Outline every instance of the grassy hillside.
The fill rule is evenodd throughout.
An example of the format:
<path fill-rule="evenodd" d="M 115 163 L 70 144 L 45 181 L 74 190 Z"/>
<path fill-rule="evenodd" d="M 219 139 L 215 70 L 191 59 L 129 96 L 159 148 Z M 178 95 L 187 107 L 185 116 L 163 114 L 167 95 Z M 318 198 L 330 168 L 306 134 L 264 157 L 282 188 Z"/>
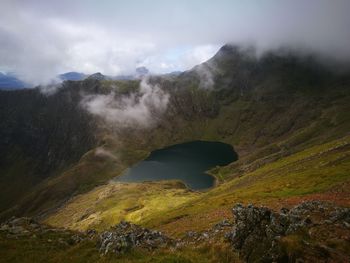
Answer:
<path fill-rule="evenodd" d="M 65 82 L 64 87 L 49 97 L 33 92 L 44 101 L 52 101 L 53 105 L 36 108 L 35 101 L 26 103 L 36 112 L 28 112 L 17 107 L 15 102 L 2 110 L 2 114 L 10 121 L 22 123 L 20 118 L 9 114 L 10 109 L 17 109 L 22 116 L 29 116 L 28 125 L 44 111 L 48 115 L 32 127 L 41 127 L 54 112 L 59 120 L 68 120 L 63 126 L 60 121 L 50 120 L 53 126 L 43 132 L 50 135 L 49 148 L 41 153 L 44 159 L 36 158 L 36 152 L 31 153 L 23 152 L 27 145 L 19 145 L 19 154 L 10 154 L 17 149 L 15 137 L 3 141 L 6 164 L 1 166 L 4 171 L 0 180 L 5 186 L 11 177 L 13 183 L 22 180 L 25 191 L 3 191 L 4 199 L 12 200 L 3 204 L 2 210 L 16 204 L 2 213 L 3 218 L 13 214 L 46 215 L 77 194 L 85 193 L 97 186 L 104 184 L 128 167 L 148 155 L 150 151 L 169 145 L 192 140 L 209 140 L 226 142 L 232 145 L 239 155 L 239 160 L 225 168 L 211 170 L 222 183 L 253 171 L 264 165 L 316 145 L 322 144 L 346 136 L 350 132 L 349 75 L 334 72 L 325 67 L 314 58 L 298 56 L 287 51 L 271 52 L 258 59 L 251 54 L 252 50 L 243 50 L 237 47 L 225 46 L 209 61 L 177 76 L 151 77 L 150 82 L 158 85 L 170 95 L 170 100 L 166 111 L 159 118 L 155 126 L 142 128 L 116 128 L 84 111 L 79 102 L 85 94 L 108 94 L 113 90 L 116 97 L 128 96 L 138 89 L 138 81 L 87 80 L 78 82 Z M 26 138 L 27 129 L 18 129 L 5 123 L 8 132 L 17 131 L 20 137 Z M 202 70 L 213 79 L 213 86 L 202 86 Z M 41 167 L 53 163 L 51 170 L 42 176 L 32 166 Z M 97 155 L 96 150 L 101 147 L 109 151 L 114 157 Z M 40 133 L 34 129 L 29 129 L 30 133 L 40 137 Z M 17 96 L 5 92 L 5 98 Z M 32 145 L 37 145 L 35 139 L 30 139 Z M 47 161 L 48 156 L 54 156 L 51 162 Z M 9 182 L 10 188 L 15 187 Z"/>
<path fill-rule="evenodd" d="M 348 136 L 330 142 L 312 147 L 261 166 L 252 172 L 246 172 L 206 192 L 194 192 L 181 188 L 177 184 L 167 183 L 122 184 L 112 183 L 95 189 L 71 200 L 63 207 L 44 221 L 55 226 L 66 227 L 77 230 L 84 230 L 91 228 L 102 230 L 122 220 L 126 220 L 165 231 L 169 234 L 177 236 L 191 230 L 197 231 L 206 229 L 223 218 L 230 216 L 230 210 L 233 204 L 238 202 L 260 204 L 276 208 L 284 205 L 289 206 L 303 200 L 313 199 L 330 200 L 342 205 L 350 206 L 350 193 L 346 188 L 350 183 L 350 137 Z M 230 166 L 221 169 L 228 173 Z M 331 189 L 340 189 L 333 193 Z"/>
<path fill-rule="evenodd" d="M 155 252 L 139 249 L 133 250 L 121 255 L 116 255 L 110 254 L 102 257 L 96 248 L 96 242 L 92 240 L 90 241 L 85 241 L 75 245 L 67 245 L 64 243 L 69 241 L 69 236 L 59 233 L 52 233 L 40 235 L 34 238 L 30 237 L 12 238 L 8 238 L 2 233 L 0 233 L 0 239 L 1 261 L 15 263 L 19 262 L 28 263 L 34 262 L 39 263 L 43 262 L 57 263 L 62 262 L 83 263 L 87 262 L 96 263 L 129 263 L 133 262 L 142 263 L 167 263 L 171 262 L 192 263 L 212 263 L 219 262 L 226 263 L 241 262 L 238 257 L 237 253 L 230 251 L 227 244 L 204 245 L 194 248 L 183 248 L 175 251 L 170 249 L 161 249 Z"/>
<path fill-rule="evenodd" d="M 157 113 L 157 122 L 147 127 L 119 127 L 87 112 L 80 102 L 88 95 L 114 94 L 117 99 L 138 96 L 139 81 L 88 80 L 64 83 L 63 87 L 49 97 L 38 90 L 7 92 L 0 92 L 0 115 L 2 119 L 0 133 L 0 181 L 1 191 L 0 217 L 7 218 L 13 215 L 31 215 L 50 225 L 81 231 L 92 228 L 102 231 L 122 220 L 126 220 L 160 230 L 173 237 L 182 237 L 189 231 L 204 231 L 225 218 L 231 218 L 231 207 L 238 202 L 260 204 L 276 209 L 284 206 L 289 207 L 304 200 L 327 200 L 341 206 L 350 207 L 350 89 L 350 74 L 332 71 L 312 56 L 300 56 L 284 50 L 267 53 L 257 60 L 252 51 L 225 45 L 214 57 L 207 62 L 177 76 L 152 76 L 149 81 L 169 94 L 169 102 L 165 112 Z M 144 159 L 151 151 L 170 145 L 193 140 L 221 141 L 233 146 L 239 157 L 237 161 L 226 166 L 213 168 L 209 172 L 218 178 L 218 186 L 204 192 L 195 192 L 185 188 L 181 182 L 112 183 L 110 180 L 138 161 Z M 211 244 L 172 250 L 165 249 L 152 252 L 135 250 L 124 255 L 100 257 L 94 242 L 87 241 L 67 248 L 45 242 L 52 237 L 44 235 L 37 239 L 23 237 L 19 241 L 0 237 L 3 258 L 9 262 L 17 262 L 23 257 L 29 262 L 65 262 L 239 262 L 238 255 L 220 240 Z M 305 239 L 297 235 L 287 242 L 293 252 Z M 54 242 L 66 237 L 54 236 Z M 344 250 L 345 244 L 336 244 Z"/>
<path fill-rule="evenodd" d="M 139 223 L 150 217 L 154 219 L 154 214 L 174 209 L 178 207 L 199 195 L 199 193 L 193 192 L 187 189 L 182 183 L 169 181 L 165 182 L 133 183 L 111 183 L 107 185 L 98 187 L 88 193 L 77 196 L 68 202 L 59 212 L 52 215 L 44 221 L 51 225 L 68 227 L 75 230 L 83 230 L 92 229 L 103 230 L 124 220 Z"/>

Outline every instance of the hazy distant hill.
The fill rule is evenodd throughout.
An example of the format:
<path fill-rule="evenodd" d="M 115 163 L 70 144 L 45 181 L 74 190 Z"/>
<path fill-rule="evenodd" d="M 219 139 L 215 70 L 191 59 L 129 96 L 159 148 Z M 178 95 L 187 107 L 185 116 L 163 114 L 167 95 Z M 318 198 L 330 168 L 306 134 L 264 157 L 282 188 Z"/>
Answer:
<path fill-rule="evenodd" d="M 68 80 L 75 81 L 82 80 L 87 76 L 83 73 L 75 72 L 66 72 L 68 73 L 60 74 L 59 77 L 61 80 Z"/>
<path fill-rule="evenodd" d="M 20 89 L 25 88 L 30 86 L 18 79 L 15 75 L 11 74 L 5 74 L 0 72 L 0 89 L 11 90 L 16 89 Z"/>

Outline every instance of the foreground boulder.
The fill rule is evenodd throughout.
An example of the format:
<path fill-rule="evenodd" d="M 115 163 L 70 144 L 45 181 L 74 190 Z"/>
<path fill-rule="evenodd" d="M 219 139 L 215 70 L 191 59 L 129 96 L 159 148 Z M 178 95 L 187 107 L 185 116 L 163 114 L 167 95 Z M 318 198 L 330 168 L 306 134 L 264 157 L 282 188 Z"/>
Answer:
<path fill-rule="evenodd" d="M 106 254 L 109 252 L 117 253 L 117 254 L 125 252 L 130 249 L 135 247 L 139 247 L 144 248 L 148 250 L 152 250 L 156 248 L 165 247 L 172 244 L 173 240 L 162 234 L 161 232 L 144 228 L 142 227 L 128 222 L 122 221 L 108 231 L 103 232 L 100 236 L 99 249 L 102 254 Z"/>
<path fill-rule="evenodd" d="M 269 209 L 265 207 L 256 207 L 252 205 L 249 205 L 245 207 L 238 203 L 232 210 L 235 222 L 235 224 L 231 232 L 227 233 L 226 237 L 232 244 L 234 248 L 240 250 L 242 258 L 250 262 L 259 261 L 263 262 L 282 261 L 284 256 L 278 243 L 278 238 L 286 234 L 287 231 L 291 232 L 291 231 L 296 229 L 296 225 L 300 223 L 300 219 L 296 217 L 290 217 L 285 214 L 278 214 L 274 213 Z"/>
<path fill-rule="evenodd" d="M 328 224 L 333 224 L 346 229 L 350 219 L 350 208 L 344 208 L 336 207 L 317 201 L 309 201 L 300 204 L 291 209 L 282 208 L 279 212 L 275 212 L 266 207 L 258 207 L 251 205 L 244 206 L 240 204 L 235 205 L 232 211 L 234 219 L 234 223 L 232 228 L 226 235 L 227 240 L 232 244 L 232 246 L 240 252 L 240 256 L 247 262 L 294 262 L 302 259 L 300 258 L 291 260 L 290 256 L 283 244 L 283 238 L 291 235 L 306 236 L 310 237 L 310 229 L 316 229 L 321 226 L 322 228 Z M 303 241 L 308 247 L 309 252 L 315 248 L 319 250 L 320 246 L 312 248 L 306 241 Z M 329 257 L 326 246 L 321 246 L 325 253 L 324 257 Z"/>

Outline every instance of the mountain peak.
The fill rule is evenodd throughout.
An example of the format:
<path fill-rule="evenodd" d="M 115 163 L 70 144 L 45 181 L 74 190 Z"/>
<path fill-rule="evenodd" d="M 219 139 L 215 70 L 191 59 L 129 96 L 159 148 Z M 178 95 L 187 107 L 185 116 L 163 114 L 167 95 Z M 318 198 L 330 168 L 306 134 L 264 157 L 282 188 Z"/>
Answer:
<path fill-rule="evenodd" d="M 18 89 L 22 89 L 30 86 L 28 85 L 30 84 L 25 83 L 18 78 L 14 74 L 10 73 L 4 73 L 0 72 L 0 90 L 2 89 L 9 90 Z"/>
<path fill-rule="evenodd" d="M 68 80 L 77 81 L 82 80 L 87 76 L 83 73 L 77 72 L 67 72 L 62 74 L 61 75 L 60 73 L 59 78 L 64 81 L 64 80 Z"/>
<path fill-rule="evenodd" d="M 136 75 L 136 77 L 142 77 L 148 74 L 149 72 L 149 71 L 146 67 L 142 66 L 143 67 L 138 67 L 135 69 Z"/>
<path fill-rule="evenodd" d="M 98 73 L 95 73 L 87 77 L 89 78 L 86 79 L 104 80 L 107 78 L 107 77 L 101 73 L 100 72 L 96 72 Z"/>

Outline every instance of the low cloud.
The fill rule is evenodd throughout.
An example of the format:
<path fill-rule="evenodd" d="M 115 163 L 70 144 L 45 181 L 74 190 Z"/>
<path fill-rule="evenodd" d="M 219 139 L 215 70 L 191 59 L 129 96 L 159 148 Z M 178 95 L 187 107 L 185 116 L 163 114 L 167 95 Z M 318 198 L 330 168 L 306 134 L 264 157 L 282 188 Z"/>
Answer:
<path fill-rule="evenodd" d="M 0 71 L 16 72 L 21 79 L 35 85 L 50 82 L 57 74 L 69 71 L 76 71 L 88 74 L 99 72 L 109 75 L 132 74 L 137 66 L 145 65 L 154 73 L 164 73 L 176 70 L 187 70 L 211 56 L 219 46 L 228 43 L 252 43 L 262 51 L 281 46 L 305 47 L 340 60 L 350 60 L 350 18 L 349 14 L 350 0 L 286 0 L 246 1 L 222 0 L 218 2 L 194 0 L 164 1 L 160 0 L 146 1 L 88 1 L 82 0 L 70 1 L 66 0 L 56 1 L 32 0 L 2 0 L 0 4 Z"/>
<path fill-rule="evenodd" d="M 95 154 L 96 156 L 105 157 L 109 158 L 115 161 L 118 161 L 119 158 L 116 155 L 102 147 L 99 147 L 95 149 Z"/>
<path fill-rule="evenodd" d="M 202 64 L 198 66 L 194 69 L 199 79 L 199 88 L 204 89 L 213 89 L 214 87 L 215 82 L 214 79 L 214 75 L 216 70 L 214 67 L 207 64 Z"/>
<path fill-rule="evenodd" d="M 165 92 L 157 85 L 153 85 L 149 84 L 147 78 L 144 78 L 140 84 L 139 91 L 128 95 L 117 95 L 114 91 L 106 95 L 89 95 L 84 98 L 81 105 L 92 114 L 101 118 L 109 124 L 119 128 L 131 127 L 136 128 L 143 128 L 153 126 L 159 120 L 166 109 L 169 101 L 169 95 Z"/>
<path fill-rule="evenodd" d="M 135 68 L 141 65 L 147 66 L 152 73 L 160 73 L 189 69 L 212 56 L 219 47 L 227 43 L 252 44 L 258 48 L 260 52 L 282 46 L 306 48 L 341 61 L 350 61 L 350 18 L 349 14 L 350 0 L 265 0 L 237 1 L 233 0 L 207 1 L 196 0 L 188 1 L 183 0 L 173 1 L 154 0 L 148 1 L 131 0 L 127 1 L 94 1 L 80 0 L 70 1 L 66 0 L 56 1 L 32 0 L 1 0 L 0 5 L 0 71 L 14 72 L 24 81 L 36 85 L 50 82 L 57 74 L 69 71 L 76 71 L 88 74 L 99 72 L 108 75 L 129 74 L 134 72 Z"/>

